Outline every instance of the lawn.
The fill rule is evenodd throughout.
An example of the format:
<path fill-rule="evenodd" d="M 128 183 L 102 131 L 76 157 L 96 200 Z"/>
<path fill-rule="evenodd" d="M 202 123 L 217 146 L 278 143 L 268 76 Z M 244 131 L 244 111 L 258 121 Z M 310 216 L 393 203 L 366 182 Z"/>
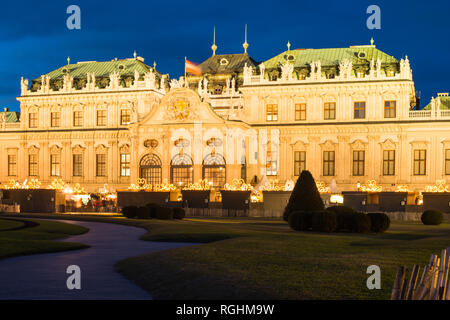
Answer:
<path fill-rule="evenodd" d="M 87 228 L 76 225 L 52 221 L 32 220 L 22 221 L 0 218 L 0 259 L 14 256 L 41 253 L 80 249 L 88 246 L 78 243 L 54 241 L 52 240 L 62 239 L 72 235 L 76 235 L 88 232 Z"/>
<path fill-rule="evenodd" d="M 410 267 L 414 264 L 424 265 L 428 263 L 430 255 L 450 246 L 450 223 L 437 226 L 425 226 L 419 223 L 407 222 L 393 222 L 389 230 L 384 234 L 349 234 L 343 233 L 329 234 L 306 232 L 293 232 L 284 221 L 259 218 L 193 218 L 180 221 L 142 220 L 77 216 L 66 217 L 70 219 L 111 222 L 139 226 L 149 230 L 141 239 L 155 241 L 181 241 L 202 243 L 194 246 L 168 250 L 123 260 L 116 265 L 117 270 L 150 292 L 157 299 L 367 299 L 389 299 L 398 265 Z M 370 290 L 366 288 L 367 267 L 374 264 L 381 268 L 382 290 Z"/>

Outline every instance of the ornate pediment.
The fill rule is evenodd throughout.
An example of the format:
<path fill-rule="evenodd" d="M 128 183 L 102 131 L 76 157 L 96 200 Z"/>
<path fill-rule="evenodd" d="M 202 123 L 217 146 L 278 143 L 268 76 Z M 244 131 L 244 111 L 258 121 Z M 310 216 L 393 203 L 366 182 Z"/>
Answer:
<path fill-rule="evenodd" d="M 122 144 L 124 145 L 120 146 L 119 150 L 121 154 L 124 153 L 130 153 L 130 146 L 127 144 Z"/>
<path fill-rule="evenodd" d="M 79 154 L 84 152 L 85 148 L 82 146 L 78 144 L 72 147 L 72 152 L 75 154 Z"/>
<path fill-rule="evenodd" d="M 96 146 L 95 149 L 96 153 L 106 153 L 108 149 L 104 144 L 100 144 Z"/>
<path fill-rule="evenodd" d="M 327 140 L 320 144 L 320 145 L 324 151 L 325 150 L 333 151 L 335 148 L 336 143 L 330 140 Z"/>
<path fill-rule="evenodd" d="M 28 154 L 38 154 L 39 152 L 39 148 L 34 145 L 33 145 L 29 147 L 28 150 Z"/>
<path fill-rule="evenodd" d="M 350 145 L 353 150 L 365 150 L 367 147 L 367 143 L 359 139 L 357 139 L 350 144 Z"/>
<path fill-rule="evenodd" d="M 392 150 L 396 149 L 397 143 L 391 139 L 390 140 L 389 138 L 382 142 L 380 142 L 380 143 L 383 149 L 388 150 Z"/>
<path fill-rule="evenodd" d="M 50 152 L 50 153 L 55 154 L 60 153 L 62 149 L 63 148 L 59 146 L 55 144 L 56 145 L 53 145 L 49 148 Z"/>
<path fill-rule="evenodd" d="M 416 149 L 427 149 L 429 144 L 429 141 L 423 140 L 419 141 L 410 141 L 411 146 Z"/>

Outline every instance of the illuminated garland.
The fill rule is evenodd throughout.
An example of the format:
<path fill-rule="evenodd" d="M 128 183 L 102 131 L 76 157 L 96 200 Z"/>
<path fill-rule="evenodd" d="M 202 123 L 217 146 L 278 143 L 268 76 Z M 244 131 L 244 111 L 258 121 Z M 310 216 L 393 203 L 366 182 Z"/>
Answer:
<path fill-rule="evenodd" d="M 229 191 L 251 191 L 253 190 L 253 186 L 250 184 L 246 184 L 244 180 L 242 179 L 233 179 L 231 184 L 226 183 L 223 189 Z"/>
<path fill-rule="evenodd" d="M 50 189 L 59 190 L 63 190 L 68 187 L 67 186 L 61 178 L 55 178 L 52 182 L 47 188 Z"/>
<path fill-rule="evenodd" d="M 433 186 L 430 185 L 425 187 L 425 192 L 441 193 L 444 192 L 450 192 L 449 187 L 450 186 L 446 185 L 445 180 L 437 180 L 435 185 Z"/>
<path fill-rule="evenodd" d="M 382 186 L 378 186 L 375 180 L 369 180 L 368 182 L 367 180 L 367 185 L 362 185 L 361 187 L 361 191 L 366 192 L 381 192 L 382 190 Z"/>
<path fill-rule="evenodd" d="M 29 180 L 27 179 L 21 184 L 17 181 L 13 179 L 8 180 L 8 182 L 5 186 L 4 188 L 7 189 L 40 189 L 41 187 L 41 182 L 37 179 L 34 178 Z"/>
<path fill-rule="evenodd" d="M 165 179 L 162 184 L 154 184 L 156 185 L 147 184 L 146 179 L 142 178 L 138 179 L 136 184 L 132 184 L 126 189 L 133 191 L 139 191 L 143 190 L 144 191 L 161 192 L 165 192 L 176 191 L 177 189 L 175 185 L 167 183 L 167 180 Z"/>
<path fill-rule="evenodd" d="M 316 181 L 316 185 L 319 192 L 320 193 L 328 193 L 330 192 L 330 188 L 326 186 L 326 184 L 324 182 L 320 181 Z"/>
<path fill-rule="evenodd" d="M 185 190 L 210 190 L 211 188 L 212 182 L 208 182 L 208 180 L 206 179 L 202 179 L 195 183 L 190 183 L 185 187 L 181 189 Z"/>
<path fill-rule="evenodd" d="M 395 192 L 409 192 L 409 189 L 407 185 L 398 185 L 396 188 Z"/>

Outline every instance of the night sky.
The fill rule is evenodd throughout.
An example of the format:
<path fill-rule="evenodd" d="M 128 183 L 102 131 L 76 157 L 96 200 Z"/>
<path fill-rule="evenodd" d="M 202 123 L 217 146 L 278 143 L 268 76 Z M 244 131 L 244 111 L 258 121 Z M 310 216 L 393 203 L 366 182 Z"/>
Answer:
<path fill-rule="evenodd" d="M 0 84 L 0 108 L 8 107 L 12 110 L 19 110 L 16 98 L 20 93 L 20 76 L 32 79 L 66 64 L 69 55 L 72 63 L 90 60 L 105 61 L 117 58 L 132 58 L 134 49 L 150 66 L 156 61 L 158 71 L 170 74 L 171 78 L 181 76 L 184 70 L 184 56 L 195 62 L 201 62 L 210 56 L 214 24 L 216 28 L 217 53 L 243 53 L 244 27 L 248 23 L 249 54 L 257 61 L 266 60 L 284 51 L 288 40 L 292 45 L 291 49 L 300 48 L 325 48 L 369 44 L 372 36 L 377 48 L 399 59 L 408 54 L 412 66 L 416 89 L 421 91 L 422 107 L 438 92 L 450 92 L 449 36 L 450 32 L 450 4 L 448 0 L 434 1 L 253 1 L 139 1 L 25 1 L 2 1 L 0 17 L 0 69 L 2 80 Z M 381 7 L 381 30 L 369 30 L 366 26 L 366 9 L 371 3 Z M 67 6 L 75 4 L 81 8 L 81 30 L 70 30 L 66 28 Z"/>

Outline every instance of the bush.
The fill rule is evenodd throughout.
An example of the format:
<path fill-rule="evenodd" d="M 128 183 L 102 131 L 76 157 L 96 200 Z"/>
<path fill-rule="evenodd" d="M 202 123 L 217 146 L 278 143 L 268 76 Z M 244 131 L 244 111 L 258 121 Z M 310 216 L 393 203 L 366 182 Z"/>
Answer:
<path fill-rule="evenodd" d="M 293 211 L 289 216 L 288 220 L 290 227 L 294 230 L 298 231 L 302 231 L 309 230 L 312 226 L 312 217 L 313 213 L 309 212 L 299 211 Z"/>
<path fill-rule="evenodd" d="M 173 218 L 176 219 L 180 219 L 180 220 L 184 218 L 185 216 L 185 210 L 182 208 L 173 208 Z"/>
<path fill-rule="evenodd" d="M 366 214 L 365 213 L 357 212 L 352 215 L 351 222 L 352 220 L 350 232 L 361 233 L 366 233 L 370 231 L 371 229 L 371 221 L 370 217 Z"/>
<path fill-rule="evenodd" d="M 318 211 L 313 213 L 312 218 L 312 230 L 314 231 L 323 232 L 327 232 L 329 233 L 335 231 L 336 229 L 337 224 L 336 219 L 336 214 L 332 211 Z"/>
<path fill-rule="evenodd" d="M 122 214 L 127 218 L 135 218 L 137 215 L 138 208 L 135 206 L 127 206 L 122 208 Z"/>
<path fill-rule="evenodd" d="M 427 210 L 422 214 L 421 219 L 422 223 L 425 225 L 440 225 L 443 221 L 443 213 L 437 210 Z"/>
<path fill-rule="evenodd" d="M 172 208 L 164 207 L 160 207 L 156 209 L 156 218 L 159 219 L 165 220 L 169 220 L 173 219 L 173 212 Z"/>
<path fill-rule="evenodd" d="M 149 212 L 151 218 L 156 218 L 156 212 L 158 208 L 160 208 L 161 207 L 157 204 L 153 203 L 149 203 L 145 206 L 148 208 Z"/>
<path fill-rule="evenodd" d="M 389 227 L 390 225 L 390 218 L 384 213 L 369 213 L 367 214 L 371 221 L 371 230 L 372 232 L 381 233 L 385 232 Z"/>
<path fill-rule="evenodd" d="M 288 203 L 284 210 L 283 217 L 285 221 L 289 221 L 289 216 L 292 212 L 297 211 L 302 211 L 309 212 L 320 211 L 324 210 L 324 205 L 319 193 L 315 182 L 313 177 L 309 171 L 303 170 L 300 175 L 292 192 Z"/>
<path fill-rule="evenodd" d="M 140 219 L 150 219 L 151 217 L 150 213 L 150 209 L 147 207 L 140 207 L 138 208 L 137 209 L 137 218 Z"/>
<path fill-rule="evenodd" d="M 326 209 L 327 211 L 334 212 L 336 216 L 336 220 L 337 224 L 336 229 L 338 231 L 351 231 L 353 228 L 354 221 L 354 217 L 353 217 L 357 212 L 357 211 L 350 207 L 344 206 L 331 206 Z"/>

